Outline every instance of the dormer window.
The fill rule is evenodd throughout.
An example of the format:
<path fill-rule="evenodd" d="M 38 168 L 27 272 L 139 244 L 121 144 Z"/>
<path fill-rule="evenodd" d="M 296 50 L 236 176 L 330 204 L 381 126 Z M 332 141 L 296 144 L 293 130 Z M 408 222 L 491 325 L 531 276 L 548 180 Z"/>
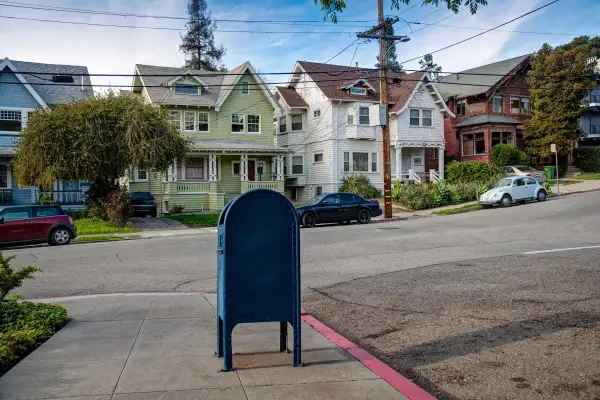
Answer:
<path fill-rule="evenodd" d="M 198 96 L 203 94 L 203 90 L 202 86 L 198 85 L 192 85 L 188 84 L 176 83 L 174 86 L 174 90 L 175 94 L 188 95 L 198 95 Z"/>
<path fill-rule="evenodd" d="M 366 88 L 358 87 L 351 87 L 350 90 L 350 94 L 357 95 L 367 96 L 367 90 Z"/>

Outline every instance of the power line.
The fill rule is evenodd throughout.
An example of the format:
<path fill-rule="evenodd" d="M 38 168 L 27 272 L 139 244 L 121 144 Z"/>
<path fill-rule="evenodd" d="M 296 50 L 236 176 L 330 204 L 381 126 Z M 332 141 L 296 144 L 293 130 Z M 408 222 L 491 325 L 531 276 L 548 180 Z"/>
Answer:
<path fill-rule="evenodd" d="M 407 60 L 401 62 L 400 64 L 402 64 L 419 59 L 423 57 L 428 54 L 434 54 L 447 49 L 458 45 L 490 32 L 501 27 L 511 23 L 522 18 L 545 8 L 559 1 L 560 0 L 553 0 L 553 1 L 512 19 L 511 20 L 486 30 L 485 31 L 465 39 L 455 43 L 436 50 L 429 52 L 417 57 Z"/>
<path fill-rule="evenodd" d="M 527 34 L 554 35 L 571 36 L 585 36 L 583 35 L 592 36 L 598 36 L 582 33 L 569 33 L 549 32 L 529 31 L 511 30 L 499 29 L 494 30 L 500 32 L 505 32 Z M 411 22 L 408 23 L 413 24 L 432 26 L 462 29 L 483 31 L 487 28 L 468 27 L 464 26 L 444 25 L 436 23 Z"/>
<path fill-rule="evenodd" d="M 359 38 L 358 38 L 352 42 L 340 51 L 323 63 L 326 64 L 328 63 L 332 60 L 344 52 L 353 45 L 361 39 Z"/>

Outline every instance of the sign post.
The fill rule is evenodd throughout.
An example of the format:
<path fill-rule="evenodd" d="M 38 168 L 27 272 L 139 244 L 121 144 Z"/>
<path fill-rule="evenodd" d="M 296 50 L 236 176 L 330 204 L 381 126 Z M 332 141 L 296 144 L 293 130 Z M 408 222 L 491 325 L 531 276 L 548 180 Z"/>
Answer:
<path fill-rule="evenodd" d="M 559 183 L 559 179 L 558 160 L 558 155 L 557 151 L 556 144 L 551 144 L 551 152 L 555 154 L 556 170 L 556 176 L 557 190 L 557 194 L 561 193 L 560 192 Z"/>

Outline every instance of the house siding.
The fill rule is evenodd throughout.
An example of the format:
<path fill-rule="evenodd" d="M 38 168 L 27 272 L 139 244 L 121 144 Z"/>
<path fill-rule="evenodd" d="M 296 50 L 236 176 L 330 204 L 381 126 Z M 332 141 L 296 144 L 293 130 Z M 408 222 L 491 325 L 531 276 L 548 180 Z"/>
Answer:
<path fill-rule="evenodd" d="M 32 109 L 40 106 L 38 102 L 18 79 L 16 75 L 6 66 L 0 75 L 0 107 L 24 108 L 28 108 Z"/>
<path fill-rule="evenodd" d="M 397 121 L 394 142 L 396 138 L 402 142 L 417 143 L 436 143 L 441 144 L 445 142 L 444 135 L 444 118 L 433 98 L 423 84 L 419 84 L 413 97 L 404 111 L 397 116 Z M 414 126 L 410 126 L 410 109 L 432 110 L 432 127 Z"/>

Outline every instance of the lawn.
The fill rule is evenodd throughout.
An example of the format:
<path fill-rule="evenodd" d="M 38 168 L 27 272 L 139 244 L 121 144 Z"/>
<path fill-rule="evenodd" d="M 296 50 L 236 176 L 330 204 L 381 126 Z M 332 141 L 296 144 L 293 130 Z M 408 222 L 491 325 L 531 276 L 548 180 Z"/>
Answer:
<path fill-rule="evenodd" d="M 433 215 L 449 215 L 468 212 L 477 210 L 482 209 L 481 205 L 477 204 L 468 204 L 460 207 L 442 210 L 440 210 L 432 212 Z"/>
<path fill-rule="evenodd" d="M 578 176 L 577 175 L 577 179 L 582 180 L 600 180 L 600 173 L 589 172 L 585 172 Z"/>
<path fill-rule="evenodd" d="M 136 232 L 140 231 L 140 229 L 127 226 L 121 228 L 108 221 L 104 221 L 99 219 L 93 218 L 76 219 L 74 223 L 77 229 L 77 234 L 80 235 L 108 234 L 115 233 L 127 233 Z"/>
<path fill-rule="evenodd" d="M 170 216 L 168 217 L 181 222 L 187 226 L 196 228 L 201 227 L 215 227 L 218 225 L 218 221 L 220 214 L 216 213 L 212 213 L 208 214 L 182 214 Z"/>
<path fill-rule="evenodd" d="M 559 179 L 559 184 L 562 186 L 566 186 L 579 183 L 583 182 L 581 180 L 567 179 Z M 554 185 L 556 185 L 556 180 L 550 180 L 550 182 Z"/>

